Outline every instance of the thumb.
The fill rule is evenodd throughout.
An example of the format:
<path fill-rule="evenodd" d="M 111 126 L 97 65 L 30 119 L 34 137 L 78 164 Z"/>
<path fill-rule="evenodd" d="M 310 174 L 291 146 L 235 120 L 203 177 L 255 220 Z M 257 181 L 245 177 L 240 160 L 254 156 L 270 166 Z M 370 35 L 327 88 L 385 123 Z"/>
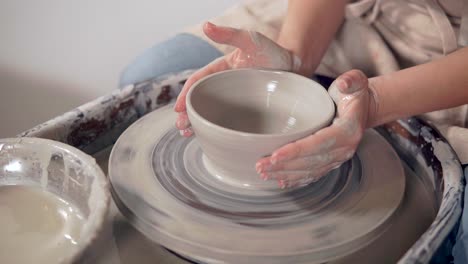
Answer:
<path fill-rule="evenodd" d="M 364 73 L 362 71 L 358 70 L 351 70 L 347 72 L 338 77 L 335 81 L 337 87 L 341 93 L 346 94 L 352 94 L 364 89 L 366 89 L 368 85 L 368 79 Z"/>
<path fill-rule="evenodd" d="M 339 76 L 331 85 L 329 89 L 329 93 L 333 100 L 337 103 L 345 96 L 359 93 L 367 89 L 368 85 L 368 79 L 362 71 L 358 70 L 351 70 Z"/>

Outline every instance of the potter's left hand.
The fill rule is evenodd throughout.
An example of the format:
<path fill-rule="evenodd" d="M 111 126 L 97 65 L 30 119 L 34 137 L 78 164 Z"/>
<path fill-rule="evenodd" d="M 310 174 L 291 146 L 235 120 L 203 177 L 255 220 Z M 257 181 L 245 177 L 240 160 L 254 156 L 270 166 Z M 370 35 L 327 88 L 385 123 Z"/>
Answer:
<path fill-rule="evenodd" d="M 205 34 L 212 40 L 220 44 L 224 44 L 236 47 L 236 49 L 228 54 L 215 60 L 193 74 L 188 79 L 178 97 L 175 106 L 175 110 L 178 114 L 176 125 L 182 135 L 187 137 L 193 134 L 186 111 L 186 97 L 193 84 L 204 77 L 214 73 L 231 69 L 248 68 L 258 68 L 299 72 L 301 68 L 301 60 L 294 54 L 290 51 L 282 47 L 274 41 L 258 32 L 218 26 L 210 23 L 206 23 L 203 28 Z"/>
<path fill-rule="evenodd" d="M 352 70 L 338 77 L 330 86 L 329 93 L 337 105 L 337 115 L 331 126 L 325 128 L 312 135 L 281 147 L 273 152 L 271 156 L 259 160 L 256 165 L 257 171 L 264 180 L 277 180 L 281 188 L 300 186 L 316 181 L 330 171 L 338 167 L 353 156 L 366 128 L 377 108 L 377 101 L 374 94 L 372 85 L 361 71 Z"/>

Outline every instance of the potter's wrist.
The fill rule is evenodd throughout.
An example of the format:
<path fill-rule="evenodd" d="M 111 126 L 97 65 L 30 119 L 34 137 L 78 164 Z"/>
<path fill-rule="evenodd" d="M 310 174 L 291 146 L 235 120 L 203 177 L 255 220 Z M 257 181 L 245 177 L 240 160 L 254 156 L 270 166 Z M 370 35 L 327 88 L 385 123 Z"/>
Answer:
<path fill-rule="evenodd" d="M 289 50 L 290 53 L 292 58 L 292 72 L 302 75 L 306 77 L 311 77 L 315 71 L 318 64 L 313 60 L 309 57 L 293 51 Z"/>
<path fill-rule="evenodd" d="M 381 119 L 379 111 L 380 109 L 380 96 L 378 91 L 379 91 L 377 87 L 379 82 L 377 78 L 369 78 L 368 80 L 368 84 L 369 100 L 368 109 L 367 120 L 365 128 L 372 128 L 381 124 L 380 119 Z"/>
<path fill-rule="evenodd" d="M 288 51 L 290 55 L 291 59 L 291 72 L 292 72 L 296 73 L 301 74 L 302 68 L 302 59 L 298 56 L 292 52 L 290 51 Z"/>
<path fill-rule="evenodd" d="M 276 40 L 277 44 L 281 46 L 291 54 L 292 62 L 292 67 L 291 71 L 298 74 L 302 75 L 306 77 L 311 77 L 315 71 L 320 59 L 315 59 L 310 55 L 311 49 L 309 48 L 306 50 L 300 48 L 284 39 L 289 39 L 280 34 L 280 37 Z"/>

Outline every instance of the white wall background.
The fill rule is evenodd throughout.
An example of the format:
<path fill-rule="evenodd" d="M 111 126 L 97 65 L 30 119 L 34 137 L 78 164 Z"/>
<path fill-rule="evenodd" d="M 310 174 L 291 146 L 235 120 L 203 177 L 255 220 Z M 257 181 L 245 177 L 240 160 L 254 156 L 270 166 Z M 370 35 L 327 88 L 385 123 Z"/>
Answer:
<path fill-rule="evenodd" d="M 161 41 L 184 28 L 217 15 L 239 1 L 233 0 L 202 0 L 194 1 L 172 0 L 168 1 L 158 0 L 84 0 L 77 1 L 62 0 L 0 0 L 0 138 L 11 136 L 106 93 L 116 88 L 120 71 L 138 54 L 155 43 Z"/>

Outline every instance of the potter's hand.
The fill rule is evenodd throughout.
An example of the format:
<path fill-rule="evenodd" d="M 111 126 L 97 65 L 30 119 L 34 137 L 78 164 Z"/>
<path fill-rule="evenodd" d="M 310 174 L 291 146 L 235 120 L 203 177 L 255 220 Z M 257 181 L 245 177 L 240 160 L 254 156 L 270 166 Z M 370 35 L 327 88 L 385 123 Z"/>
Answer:
<path fill-rule="evenodd" d="M 330 87 L 329 93 L 337 105 L 337 115 L 331 126 L 325 128 L 312 135 L 281 147 L 273 152 L 271 156 L 259 160 L 256 165 L 257 172 L 266 180 L 277 180 L 280 187 L 282 188 L 306 185 L 317 180 L 330 171 L 338 167 L 353 156 L 360 141 L 367 125 L 376 110 L 377 102 L 373 92 L 373 88 L 369 86 L 367 77 L 361 71 L 353 70 L 338 77 Z"/>
<path fill-rule="evenodd" d="M 258 32 L 242 30 L 226 27 L 220 27 L 210 23 L 206 23 L 203 28 L 204 32 L 209 38 L 218 43 L 230 45 L 236 47 L 233 52 L 215 60 L 203 68 L 194 73 L 187 81 L 177 99 L 175 106 L 175 111 L 179 113 L 176 123 L 177 127 L 183 136 L 189 136 L 193 133 L 190 126 L 186 111 L 186 95 L 193 84 L 200 79 L 208 75 L 224 70 L 240 68 L 260 68 L 290 71 L 298 71 L 301 65 L 300 59 L 268 38 Z"/>

